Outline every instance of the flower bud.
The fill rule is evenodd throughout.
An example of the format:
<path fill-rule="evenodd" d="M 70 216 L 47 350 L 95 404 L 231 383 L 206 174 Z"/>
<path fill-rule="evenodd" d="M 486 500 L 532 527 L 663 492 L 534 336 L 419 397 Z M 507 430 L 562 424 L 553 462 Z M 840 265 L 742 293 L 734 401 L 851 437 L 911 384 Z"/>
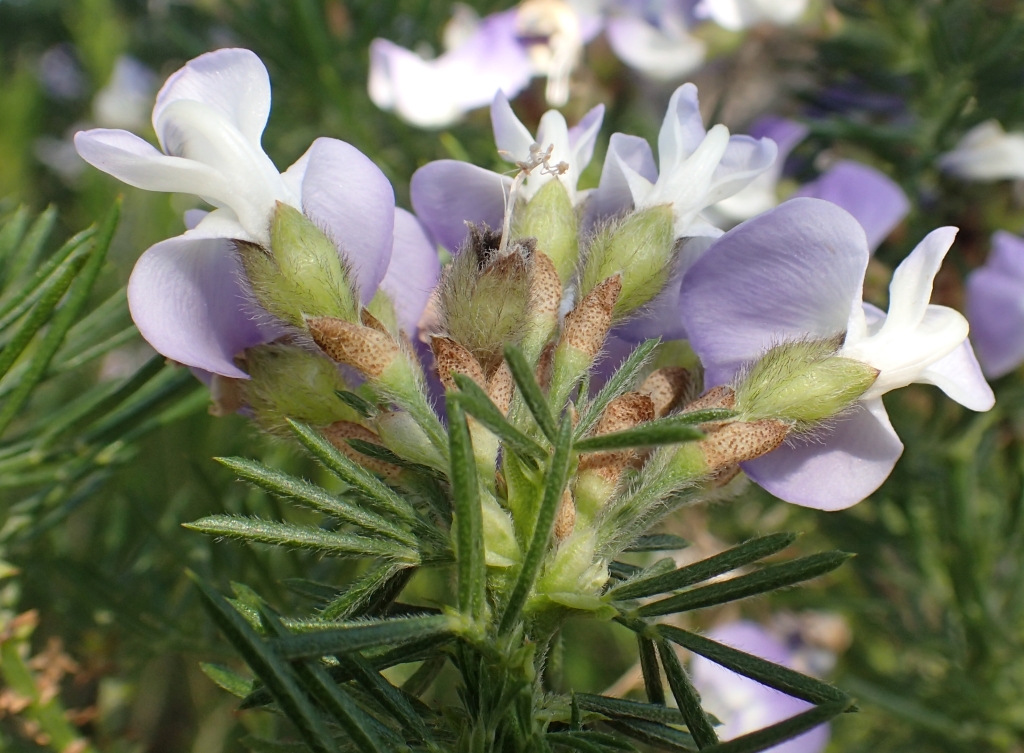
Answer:
<path fill-rule="evenodd" d="M 270 229 L 270 251 L 251 244 L 239 244 L 242 261 L 256 298 L 267 311 L 290 324 L 301 327 L 305 317 L 331 317 L 355 321 L 357 312 L 357 296 L 350 283 L 351 278 L 344 266 L 334 243 L 310 220 L 298 210 L 278 201 Z"/>
<path fill-rule="evenodd" d="M 355 411 L 336 396 L 336 391 L 348 389 L 335 363 L 323 356 L 295 346 L 275 343 L 251 348 L 246 351 L 246 366 L 251 378 L 243 386 L 245 402 L 249 405 L 258 424 L 268 432 L 290 434 L 285 417 L 318 426 L 324 426 L 338 421 L 356 419 Z"/>
<path fill-rule="evenodd" d="M 347 440 L 354 439 L 377 445 L 382 445 L 380 437 L 365 427 L 357 423 L 349 421 L 337 421 L 322 429 L 322 433 L 334 447 L 345 456 L 373 472 L 390 479 L 396 479 L 401 473 L 401 468 L 385 461 L 366 455 L 355 450 Z"/>
<path fill-rule="evenodd" d="M 550 180 L 532 197 L 528 203 L 516 212 L 512 237 L 536 239 L 538 249 L 550 258 L 561 283 L 567 282 L 574 272 L 579 256 L 578 221 L 575 209 L 567 190 L 560 180 Z"/>
<path fill-rule="evenodd" d="M 666 285 L 672 273 L 675 256 L 674 213 L 669 205 L 659 205 L 634 212 L 620 222 L 605 227 L 592 239 L 584 262 L 580 286 L 582 293 L 588 293 L 603 281 L 617 273 L 622 275 L 622 290 L 615 307 L 614 318 L 619 319 L 650 302 Z"/>
<path fill-rule="evenodd" d="M 482 522 L 486 564 L 493 567 L 512 567 L 521 560 L 521 551 L 517 540 L 513 523 L 509 515 L 497 502 L 494 498 L 488 494 L 483 496 L 481 502 Z"/>
<path fill-rule="evenodd" d="M 486 228 L 473 227 L 468 245 L 446 269 L 439 288 L 438 303 L 441 325 L 447 336 L 469 350 L 487 371 L 499 362 L 506 343 L 520 343 L 530 323 L 532 246 L 519 243 L 513 245 L 505 256 L 499 256 L 500 237 Z"/>
<path fill-rule="evenodd" d="M 389 335 L 372 328 L 329 317 L 317 317 L 306 320 L 306 325 L 315 343 L 329 356 L 336 361 L 354 367 L 370 379 L 379 378 L 400 354 L 400 348 Z"/>
<path fill-rule="evenodd" d="M 831 341 L 806 341 L 787 343 L 772 348 L 752 367 L 736 390 L 736 409 L 745 419 L 776 418 L 796 423 L 799 430 L 839 414 L 851 406 L 876 380 L 878 371 L 865 363 L 835 355 L 837 342 Z"/>
<path fill-rule="evenodd" d="M 622 290 L 622 277 L 616 274 L 597 285 L 566 315 L 561 339 L 562 343 L 588 356 L 591 362 L 601 350 L 611 325 L 613 312 Z"/>
<path fill-rule="evenodd" d="M 446 463 L 432 443 L 424 430 L 409 413 L 402 411 L 392 411 L 378 414 L 373 425 L 381 441 L 386 447 L 401 457 L 413 462 L 443 471 L 447 470 Z"/>

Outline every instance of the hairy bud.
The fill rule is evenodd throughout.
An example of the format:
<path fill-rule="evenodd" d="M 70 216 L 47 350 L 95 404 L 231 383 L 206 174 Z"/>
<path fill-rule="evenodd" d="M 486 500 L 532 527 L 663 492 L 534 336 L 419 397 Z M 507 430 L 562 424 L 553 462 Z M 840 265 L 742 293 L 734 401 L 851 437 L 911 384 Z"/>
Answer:
<path fill-rule="evenodd" d="M 389 335 L 372 328 L 354 324 L 340 319 L 324 317 L 306 319 L 306 325 L 315 343 L 329 356 L 336 361 L 352 366 L 370 378 L 379 378 L 401 353 L 399 347 Z"/>
<path fill-rule="evenodd" d="M 401 469 L 397 466 L 382 460 L 366 455 L 355 450 L 347 440 L 354 439 L 377 445 L 382 444 L 379 436 L 360 424 L 348 421 L 338 421 L 324 428 L 320 431 L 337 450 L 350 459 L 375 473 L 390 479 L 396 479 L 401 473 Z"/>
<path fill-rule="evenodd" d="M 592 360 L 596 357 L 601 350 L 612 322 L 613 311 L 622 289 L 622 279 L 619 274 L 605 280 L 591 290 L 565 318 L 561 342 L 585 354 Z"/>
<path fill-rule="evenodd" d="M 453 372 L 457 374 L 465 375 L 482 387 L 486 387 L 486 380 L 482 367 L 475 357 L 465 348 L 450 338 L 439 336 L 433 336 L 429 342 L 435 358 L 439 379 L 447 390 L 456 390 L 456 384 L 452 376 Z"/>
<path fill-rule="evenodd" d="M 332 317 L 352 321 L 356 319 L 358 298 L 350 282 L 351 277 L 345 268 L 334 243 L 310 220 L 298 210 L 278 201 L 270 229 L 271 246 L 269 251 L 253 244 L 238 244 L 242 261 L 256 299 L 267 311 L 292 325 L 302 327 L 305 316 Z"/>
<path fill-rule="evenodd" d="M 622 290 L 615 307 L 615 318 L 618 319 L 649 303 L 665 286 L 671 276 L 675 257 L 674 215 L 670 205 L 660 205 L 634 212 L 622 221 L 602 228 L 591 241 L 583 266 L 580 289 L 584 294 L 592 290 L 604 280 L 617 273 L 622 275 Z"/>
<path fill-rule="evenodd" d="M 687 370 L 679 367 L 664 367 L 652 372 L 641 385 L 638 392 L 651 397 L 655 417 L 664 417 L 680 404 L 689 390 L 692 382 L 690 374 Z"/>
<path fill-rule="evenodd" d="M 447 336 L 461 344 L 478 359 L 486 371 L 499 361 L 505 344 L 521 342 L 528 329 L 531 303 L 531 277 L 533 246 L 525 242 L 513 244 L 505 256 L 499 255 L 500 236 L 485 227 L 472 227 L 469 243 L 445 270 L 439 289 L 438 306 L 441 326 Z"/>
<path fill-rule="evenodd" d="M 290 433 L 285 418 L 289 418 L 320 426 L 343 420 L 350 420 L 356 417 L 354 411 L 336 396 L 336 392 L 347 387 L 335 363 L 323 356 L 296 346 L 277 343 L 250 348 L 246 352 L 246 365 L 251 378 L 242 387 L 245 402 L 249 405 L 258 424 L 271 433 Z"/>
<path fill-rule="evenodd" d="M 383 444 L 401 457 L 413 462 L 443 471 L 447 469 L 445 461 L 439 454 L 424 430 L 411 415 L 403 411 L 382 412 L 375 418 L 374 427 Z"/>
<path fill-rule="evenodd" d="M 879 371 L 864 363 L 835 355 L 838 345 L 836 340 L 788 342 L 772 348 L 752 367 L 736 389 L 736 408 L 745 419 L 776 418 L 796 423 L 799 430 L 839 414 L 851 406 L 876 380 Z"/>
<path fill-rule="evenodd" d="M 512 237 L 529 237 L 536 238 L 538 246 L 551 260 L 561 283 L 565 283 L 572 275 L 579 258 L 578 222 L 575 209 L 567 190 L 560 180 L 550 180 L 520 209 L 516 211 Z"/>

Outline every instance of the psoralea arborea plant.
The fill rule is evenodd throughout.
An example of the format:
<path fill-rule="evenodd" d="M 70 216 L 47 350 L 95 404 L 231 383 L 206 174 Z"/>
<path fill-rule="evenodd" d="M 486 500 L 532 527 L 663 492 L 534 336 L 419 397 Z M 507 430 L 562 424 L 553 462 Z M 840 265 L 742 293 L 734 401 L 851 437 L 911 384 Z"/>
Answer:
<path fill-rule="evenodd" d="M 271 103 L 268 75 L 256 56 L 242 49 L 202 55 L 170 78 L 158 96 L 153 119 L 162 152 L 128 132 L 96 130 L 77 135 L 78 150 L 89 162 L 137 187 L 196 194 L 214 208 L 182 235 L 159 243 L 141 256 L 128 287 L 132 316 L 152 347 L 210 380 L 220 411 L 242 410 L 266 431 L 294 438 L 342 482 L 338 494 L 246 459 L 222 459 L 247 482 L 326 516 L 320 526 L 220 515 L 189 524 L 195 531 L 366 561 L 353 582 L 332 585 L 315 615 L 283 616 L 241 585 L 232 603 L 201 582 L 210 614 L 250 666 L 257 682 L 217 669 L 216 681 L 244 696 L 246 708 L 276 706 L 313 750 L 605 751 L 653 741 L 676 750 L 761 750 L 802 735 L 852 706 L 848 694 L 725 638 L 704 637 L 669 623 L 671 617 L 807 581 L 836 569 L 848 555 L 832 552 L 747 568 L 789 547 L 793 535 L 759 537 L 710 558 L 678 568 L 670 558 L 644 568 L 621 561 L 623 553 L 673 550 L 685 543 L 650 529 L 682 506 L 728 495 L 743 473 L 785 500 L 826 510 L 850 506 L 872 492 L 892 470 L 902 448 L 879 398 L 914 381 L 934 383 L 968 408 L 987 411 L 993 399 L 974 358 L 963 316 L 929 302 L 932 280 L 956 234 L 952 227 L 930 233 L 893 276 L 888 315 L 861 300 L 871 246 L 858 219 L 824 199 L 796 198 L 723 234 L 705 211 L 739 193 L 774 166 L 777 143 L 704 127 L 692 83 L 673 94 L 658 140 L 658 163 L 644 139 L 614 133 L 596 190 L 580 191 L 578 178 L 591 159 L 604 112 L 595 108 L 573 127 L 551 110 L 531 135 L 499 91 L 491 106 L 496 150 L 512 167 L 506 176 L 458 160 L 429 163 L 411 179 L 413 215 L 395 207 L 391 184 L 370 160 L 345 142 L 321 138 L 288 170 L 280 172 L 259 145 Z M 636 634 L 648 702 L 551 691 L 549 654 L 568 617 L 615 620 Z M 719 748 L 719 732 L 675 650 L 677 645 L 792 700 L 792 713 Z M 454 596 L 436 608 L 409 607 L 398 602 L 413 573 L 430 567 L 450 573 Z M 458 697 L 426 706 L 415 696 L 450 662 L 459 673 Z M 688 339 L 703 368 L 685 370 L 661 341 Z M 420 661 L 416 684 L 397 689 L 380 671 Z M 621 363 L 601 363 L 610 336 L 638 344 Z M 453 257 L 442 269 L 437 246 Z"/>

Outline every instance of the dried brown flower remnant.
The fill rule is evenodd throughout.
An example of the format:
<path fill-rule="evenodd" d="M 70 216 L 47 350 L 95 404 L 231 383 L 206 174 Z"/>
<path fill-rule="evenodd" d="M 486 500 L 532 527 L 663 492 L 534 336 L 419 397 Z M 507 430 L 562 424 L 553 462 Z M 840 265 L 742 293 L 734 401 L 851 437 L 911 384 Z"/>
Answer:
<path fill-rule="evenodd" d="M 555 521 L 554 526 L 554 535 L 557 541 L 561 542 L 567 538 L 573 532 L 576 518 L 576 509 L 571 492 L 567 488 L 563 494 Z"/>
<path fill-rule="evenodd" d="M 431 348 L 435 357 L 439 379 L 447 390 L 455 390 L 457 386 L 452 376 L 453 372 L 459 374 L 467 376 L 480 386 L 485 387 L 487 383 L 482 366 L 470 351 L 451 338 L 442 336 L 432 336 L 430 342 Z"/>

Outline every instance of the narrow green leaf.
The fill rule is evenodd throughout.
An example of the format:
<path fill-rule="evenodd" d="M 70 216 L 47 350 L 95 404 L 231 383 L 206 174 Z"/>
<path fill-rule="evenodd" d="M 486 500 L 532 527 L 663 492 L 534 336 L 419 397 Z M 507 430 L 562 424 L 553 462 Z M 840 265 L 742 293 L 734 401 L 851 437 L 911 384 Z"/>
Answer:
<path fill-rule="evenodd" d="M 581 412 L 580 418 L 574 432 L 574 437 L 577 441 L 588 433 L 597 423 L 607 407 L 613 400 L 636 386 L 639 373 L 661 341 L 657 339 L 650 339 L 637 346 L 605 384 L 593 400 L 589 402 Z M 580 393 L 586 395 L 586 390 Z"/>
<path fill-rule="evenodd" d="M 577 442 L 574 449 L 582 453 L 623 449 L 637 447 L 657 446 L 682 443 L 704 439 L 704 433 L 690 425 L 680 422 L 674 416 L 642 424 L 631 429 L 590 437 Z"/>
<path fill-rule="evenodd" d="M 643 571 L 643 567 L 615 560 L 609 563 L 609 574 L 614 578 L 623 581 L 625 581 L 635 577 Z"/>
<path fill-rule="evenodd" d="M 638 648 L 641 669 L 644 681 L 645 690 L 649 703 L 664 706 L 666 702 L 666 698 L 662 681 L 660 667 L 657 658 L 656 646 L 652 639 L 637 632 Z M 664 721 L 659 718 L 653 721 Z"/>
<path fill-rule="evenodd" d="M 374 405 L 357 394 L 353 392 L 342 390 L 336 390 L 335 394 L 346 404 L 358 413 L 365 418 L 372 418 L 376 416 L 379 410 Z"/>
<path fill-rule="evenodd" d="M 558 431 L 555 422 L 542 391 L 536 380 L 533 370 L 523 354 L 519 349 L 510 344 L 505 347 L 505 358 L 524 402 L 547 439 L 553 444 L 556 442 Z"/>
<path fill-rule="evenodd" d="M 190 572 L 190 576 L 199 588 L 203 605 L 220 630 L 240 654 L 297 729 L 308 746 L 318 753 L 336 753 L 337 747 L 333 738 L 321 718 L 298 685 L 289 668 L 261 638 L 243 617 L 229 605 L 226 599 Z"/>
<path fill-rule="evenodd" d="M 702 707 L 699 696 L 682 666 L 673 648 L 666 640 L 657 641 L 658 652 L 671 690 L 676 700 L 679 711 L 699 749 L 703 749 L 718 742 L 712 721 Z"/>
<path fill-rule="evenodd" d="M 346 557 L 381 557 L 411 564 L 418 564 L 418 554 L 413 550 L 376 539 L 354 534 L 327 531 L 319 528 L 231 515 L 215 515 L 182 525 L 186 528 L 210 535 L 227 537 L 253 542 L 323 551 L 333 556 Z"/>
<path fill-rule="evenodd" d="M 751 540 L 719 554 L 665 574 L 643 578 L 615 586 L 608 592 L 611 599 L 618 600 L 634 599 L 675 590 L 704 581 L 762 559 L 785 549 L 795 541 L 797 535 L 788 533 L 777 533 Z"/>
<path fill-rule="evenodd" d="M 17 387 L 7 399 L 0 411 L 0 435 L 4 431 L 33 390 L 35 385 L 45 374 L 52 358 L 57 351 L 67 332 L 77 321 L 104 263 L 120 215 L 120 200 L 117 200 L 98 232 L 96 245 L 88 257 L 79 275 L 70 286 L 67 298 L 54 316 L 46 333 L 42 338 L 25 374 L 21 378 Z M 0 355 L 0 360 L 6 356 L 6 349 Z M 7 372 L 3 367 L 0 374 Z"/>
<path fill-rule="evenodd" d="M 542 446 L 508 422 L 484 390 L 471 379 L 461 374 L 454 374 L 455 380 L 462 394 L 449 395 L 449 400 L 456 399 L 468 414 L 472 415 L 484 426 L 501 439 L 506 447 L 521 457 L 542 461 L 547 459 L 548 454 Z"/>
<path fill-rule="evenodd" d="M 501 619 L 499 631 L 507 634 L 516 624 L 539 574 L 548 551 L 555 520 L 566 484 L 572 452 L 572 427 L 568 415 L 562 421 L 558 434 L 554 441 L 554 452 L 545 478 L 543 493 L 537 514 L 534 532 L 516 582 Z"/>
<path fill-rule="evenodd" d="M 424 617 L 399 618 L 349 623 L 334 628 L 284 637 L 276 640 L 273 645 L 280 655 L 288 659 L 319 658 L 323 656 L 349 653 L 390 646 L 427 637 L 453 634 L 454 630 L 453 619 L 447 616 L 428 616 Z"/>
<path fill-rule="evenodd" d="M 39 330 L 49 321 L 55 308 L 87 261 L 88 257 L 80 256 L 63 266 L 48 285 L 31 312 L 9 339 L 0 352 L 0 378 L 8 372 Z"/>
<path fill-rule="evenodd" d="M 649 534 L 641 536 L 632 544 L 622 551 L 634 553 L 678 550 L 687 548 L 690 544 L 687 540 L 672 534 Z"/>
<path fill-rule="evenodd" d="M 684 630 L 666 625 L 659 625 L 654 628 L 665 638 L 730 670 L 794 697 L 816 704 L 832 702 L 846 702 L 850 700 L 849 695 L 837 688 L 819 680 Z"/>
<path fill-rule="evenodd" d="M 448 657 L 442 654 L 431 658 L 423 662 L 420 666 L 403 684 L 401 690 L 411 696 L 416 698 L 426 692 L 436 679 L 447 663 Z"/>
<path fill-rule="evenodd" d="M 238 740 L 244 747 L 254 753 L 308 753 L 309 749 L 304 743 L 273 740 L 250 735 L 247 735 Z"/>
<path fill-rule="evenodd" d="M 234 471 L 240 477 L 280 497 L 294 501 L 361 527 L 372 533 L 388 537 L 413 549 L 417 548 L 417 541 L 414 536 L 383 516 L 330 494 L 322 488 L 267 467 L 257 462 L 239 458 L 214 458 L 218 462 Z"/>
<path fill-rule="evenodd" d="M 773 748 L 781 743 L 794 738 L 834 718 L 848 709 L 852 704 L 851 700 L 820 705 L 795 716 L 760 730 L 703 749 L 701 753 L 759 753 Z"/>
<path fill-rule="evenodd" d="M 637 719 L 664 724 L 680 724 L 682 720 L 678 709 L 670 708 L 662 704 L 640 702 L 591 694 L 578 694 L 580 707 L 585 710 L 598 713 L 611 718 L 624 718 Z"/>
<path fill-rule="evenodd" d="M 790 562 L 767 566 L 756 572 L 698 588 L 642 606 L 636 611 L 639 616 L 650 617 L 704 608 L 741 599 L 786 587 L 827 574 L 841 565 L 853 555 L 842 552 L 834 551 L 807 556 Z"/>
<path fill-rule="evenodd" d="M 240 675 L 223 665 L 201 662 L 200 667 L 210 680 L 223 689 L 239 698 L 244 698 L 253 691 L 253 681 Z"/>
<path fill-rule="evenodd" d="M 636 748 L 632 744 L 613 735 L 585 730 L 578 731 L 567 731 L 549 732 L 544 739 L 549 745 L 587 753 L 608 753 L 608 751 L 624 751 L 628 753 L 636 753 Z"/>
<path fill-rule="evenodd" d="M 320 618 L 327 620 L 341 620 L 352 616 L 356 613 L 371 600 L 376 592 L 386 585 L 389 580 L 399 569 L 394 563 L 386 562 L 373 564 L 362 577 L 339 594 L 320 611 Z"/>
<path fill-rule="evenodd" d="M 323 667 L 314 662 L 298 662 L 294 668 L 299 679 L 309 692 L 315 696 L 346 733 L 357 749 L 363 753 L 383 753 L 388 750 L 381 741 L 373 729 L 374 722 L 339 685 L 332 680 Z"/>
<path fill-rule="evenodd" d="M 468 425 L 463 409 L 457 401 L 449 400 L 446 405 L 449 427 L 450 457 L 450 471 L 454 509 L 454 542 L 456 551 L 458 602 L 461 613 L 477 621 L 483 617 L 486 597 L 486 567 L 483 540 L 483 527 L 481 501 L 474 454 Z"/>
<path fill-rule="evenodd" d="M 701 410 L 680 413 L 670 416 L 670 419 L 683 424 L 696 425 L 706 423 L 711 423 L 725 421 L 736 418 L 738 414 L 732 410 L 720 408 L 710 408 Z"/>
<path fill-rule="evenodd" d="M 389 712 L 415 737 L 425 741 L 432 741 L 432 736 L 423 721 L 414 709 L 405 694 L 389 682 L 358 653 L 339 655 L 340 666 L 347 670 L 353 679 L 358 683 Z"/>
<path fill-rule="evenodd" d="M 22 239 L 16 253 L 10 257 L 10 261 L 6 270 L 5 277 L 8 283 L 18 283 L 26 272 L 31 268 L 49 237 L 56 221 L 57 215 L 56 207 L 51 205 L 38 216 Z"/>
<path fill-rule="evenodd" d="M 30 215 L 28 206 L 22 205 L 3 224 L 0 228 L 0 285 L 4 284 L 8 278 L 6 271 L 11 256 L 19 246 L 29 223 Z"/>
<path fill-rule="evenodd" d="M 0 332 L 23 315 L 39 299 L 46 289 L 46 283 L 57 274 L 67 264 L 73 264 L 82 256 L 86 255 L 91 247 L 90 242 L 96 234 L 95 225 L 77 234 L 70 239 L 36 271 L 32 279 L 15 289 L 0 307 Z"/>
<path fill-rule="evenodd" d="M 341 479 L 367 497 L 369 501 L 409 522 L 419 526 L 423 525 L 414 508 L 398 494 L 370 472 L 343 455 L 321 435 L 310 427 L 290 419 L 286 419 L 303 446 L 331 471 Z"/>
<path fill-rule="evenodd" d="M 620 719 L 606 721 L 605 724 L 619 732 L 659 750 L 668 751 L 672 753 L 697 753 L 698 747 L 691 735 L 666 725 L 637 719 Z"/>

